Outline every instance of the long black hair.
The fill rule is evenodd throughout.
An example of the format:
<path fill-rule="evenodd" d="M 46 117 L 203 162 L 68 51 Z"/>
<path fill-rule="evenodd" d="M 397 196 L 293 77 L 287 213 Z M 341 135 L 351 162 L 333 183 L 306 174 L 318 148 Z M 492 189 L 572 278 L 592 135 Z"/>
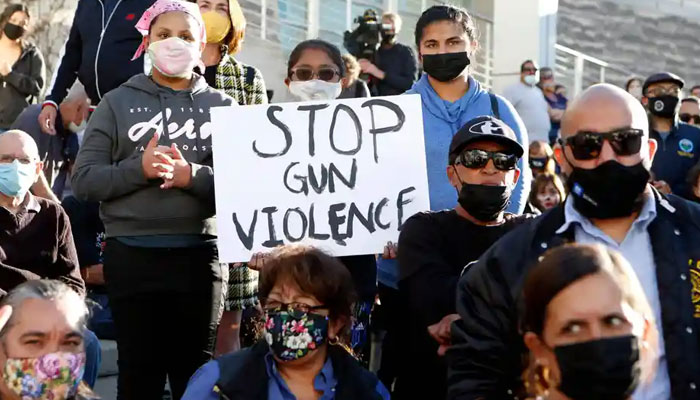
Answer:
<path fill-rule="evenodd" d="M 310 40 L 307 40 L 300 43 L 294 48 L 289 57 L 287 72 L 287 77 L 291 77 L 293 67 L 297 64 L 304 51 L 308 49 L 316 49 L 325 52 L 338 68 L 341 78 L 345 76 L 346 70 L 344 61 L 343 61 L 341 53 L 337 46 L 323 40 L 317 39 Z"/>

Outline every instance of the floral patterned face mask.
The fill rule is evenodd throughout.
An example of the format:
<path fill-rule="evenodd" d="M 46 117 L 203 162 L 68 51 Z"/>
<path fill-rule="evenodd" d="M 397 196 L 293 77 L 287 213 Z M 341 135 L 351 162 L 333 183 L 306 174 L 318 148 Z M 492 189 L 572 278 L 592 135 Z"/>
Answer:
<path fill-rule="evenodd" d="M 265 338 L 273 352 L 280 360 L 287 361 L 296 360 L 308 355 L 310 351 L 315 350 L 327 340 L 328 332 L 328 317 L 295 309 L 285 311 L 277 309 L 267 312 L 267 319 L 265 325 Z"/>
<path fill-rule="evenodd" d="M 83 353 L 58 352 L 44 355 L 38 358 L 8 358 L 4 366 L 3 375 L 5 383 L 10 390 L 18 395 L 23 400 L 36 399 L 61 400 L 74 397 L 84 374 L 85 364 L 85 357 Z"/>

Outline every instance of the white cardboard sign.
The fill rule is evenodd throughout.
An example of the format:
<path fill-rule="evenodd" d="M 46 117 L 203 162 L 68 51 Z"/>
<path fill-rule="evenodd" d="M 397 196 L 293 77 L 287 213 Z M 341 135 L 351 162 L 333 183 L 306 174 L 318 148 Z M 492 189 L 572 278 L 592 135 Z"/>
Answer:
<path fill-rule="evenodd" d="M 234 107 L 220 107 L 211 109 L 213 140 L 219 255 L 222 262 L 248 261 L 253 253 L 267 251 L 279 245 L 299 242 L 316 246 L 336 256 L 371 254 L 381 253 L 387 241 L 397 241 L 401 226 L 412 214 L 429 209 L 429 201 L 421 103 L 419 94 L 397 96 Z"/>

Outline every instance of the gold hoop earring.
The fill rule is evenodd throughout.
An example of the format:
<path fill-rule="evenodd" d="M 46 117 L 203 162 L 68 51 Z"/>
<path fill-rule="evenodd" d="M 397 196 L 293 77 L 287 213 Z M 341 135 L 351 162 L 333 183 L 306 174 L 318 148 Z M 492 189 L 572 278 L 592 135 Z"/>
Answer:
<path fill-rule="evenodd" d="M 337 336 L 335 336 L 328 339 L 328 343 L 331 345 L 337 345 L 339 342 L 339 340 Z"/>

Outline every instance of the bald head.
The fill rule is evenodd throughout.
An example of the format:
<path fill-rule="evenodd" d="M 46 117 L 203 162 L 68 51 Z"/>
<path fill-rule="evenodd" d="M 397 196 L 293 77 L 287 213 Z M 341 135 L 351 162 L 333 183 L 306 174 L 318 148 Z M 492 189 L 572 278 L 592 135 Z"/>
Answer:
<path fill-rule="evenodd" d="M 29 158 L 35 161 L 39 161 L 39 155 L 38 148 L 33 138 L 28 134 L 20 130 L 10 130 L 0 135 L 0 156 L 5 155 L 10 155 L 19 158 Z"/>
<path fill-rule="evenodd" d="M 647 114 L 640 102 L 627 92 L 622 89 L 610 84 L 598 84 L 592 86 L 584 91 L 574 101 L 570 103 L 561 121 L 561 136 L 565 138 L 575 134 L 580 131 L 607 132 L 622 128 L 630 128 L 643 129 L 646 138 L 649 130 Z"/>

